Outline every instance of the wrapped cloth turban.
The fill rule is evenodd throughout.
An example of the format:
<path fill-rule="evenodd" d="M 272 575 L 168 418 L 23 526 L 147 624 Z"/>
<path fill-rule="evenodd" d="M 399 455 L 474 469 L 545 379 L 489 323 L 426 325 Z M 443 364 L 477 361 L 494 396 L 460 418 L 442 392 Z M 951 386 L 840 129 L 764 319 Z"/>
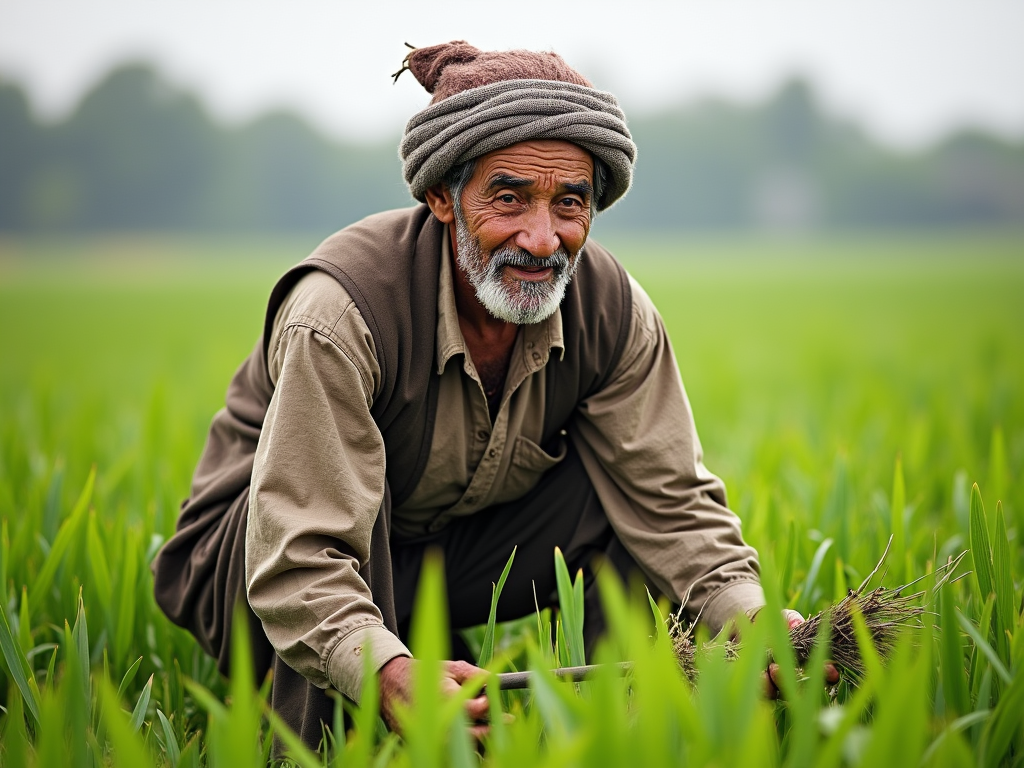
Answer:
<path fill-rule="evenodd" d="M 441 182 L 452 167 L 499 149 L 528 140 L 557 139 L 571 142 L 586 150 L 603 163 L 608 172 L 602 196 L 597 202 L 597 210 L 604 210 L 629 190 L 637 151 L 626 124 L 625 117 L 614 96 L 594 88 L 556 54 L 525 51 L 483 52 L 459 40 L 453 43 L 412 50 L 398 74 L 408 68 L 433 97 L 432 104 L 409 119 L 400 147 L 404 176 L 413 196 L 423 202 L 427 189 Z"/>

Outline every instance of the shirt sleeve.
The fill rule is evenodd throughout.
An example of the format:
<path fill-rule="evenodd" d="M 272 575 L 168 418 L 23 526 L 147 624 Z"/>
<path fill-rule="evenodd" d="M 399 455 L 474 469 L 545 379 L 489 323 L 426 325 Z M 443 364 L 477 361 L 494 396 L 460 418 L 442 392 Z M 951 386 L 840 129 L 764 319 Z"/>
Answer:
<path fill-rule="evenodd" d="M 364 647 L 372 654 L 372 667 L 378 669 L 395 656 L 412 654 L 386 627 L 359 572 L 369 558 L 371 530 L 384 495 L 384 444 L 369 409 L 380 376 L 369 331 L 346 291 L 329 276 L 316 272 L 300 281 L 280 310 L 269 345 L 268 365 L 275 388 L 263 426 L 255 458 L 246 539 L 247 597 L 281 659 L 320 688 L 332 686 L 356 702 L 361 694 Z"/>
<path fill-rule="evenodd" d="M 643 289 L 630 277 L 633 294 L 633 315 L 629 343 L 606 388 L 581 403 L 571 434 L 615 532 L 630 553 L 661 592 L 683 604 L 692 618 L 698 616 L 715 634 L 740 613 L 755 611 L 764 604 L 755 550 L 743 542 L 739 519 L 728 509 L 723 482 L 706 469 L 689 404 L 663 322 Z"/>

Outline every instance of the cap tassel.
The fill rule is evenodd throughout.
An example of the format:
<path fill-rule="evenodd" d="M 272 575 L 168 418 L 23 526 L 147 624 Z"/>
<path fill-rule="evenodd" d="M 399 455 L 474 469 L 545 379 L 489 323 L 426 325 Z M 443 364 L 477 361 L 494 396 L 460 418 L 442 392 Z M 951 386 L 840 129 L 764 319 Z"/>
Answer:
<path fill-rule="evenodd" d="M 403 72 L 409 70 L 409 60 L 412 54 L 416 49 L 416 47 L 406 41 L 405 46 L 412 50 L 408 53 L 403 59 L 401 68 L 397 72 L 392 75 L 393 80 L 393 84 L 396 84 L 398 79 Z"/>

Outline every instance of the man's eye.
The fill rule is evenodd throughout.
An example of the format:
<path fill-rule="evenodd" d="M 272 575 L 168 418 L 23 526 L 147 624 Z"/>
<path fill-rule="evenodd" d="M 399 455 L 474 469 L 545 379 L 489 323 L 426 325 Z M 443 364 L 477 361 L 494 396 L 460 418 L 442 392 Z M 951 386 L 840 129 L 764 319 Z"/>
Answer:
<path fill-rule="evenodd" d="M 499 196 L 498 200 L 506 204 L 514 204 L 516 201 L 516 197 L 512 194 L 508 193 Z"/>
<path fill-rule="evenodd" d="M 562 200 L 562 204 L 568 207 L 573 207 L 578 206 L 582 207 L 582 202 L 575 198 L 565 198 Z"/>

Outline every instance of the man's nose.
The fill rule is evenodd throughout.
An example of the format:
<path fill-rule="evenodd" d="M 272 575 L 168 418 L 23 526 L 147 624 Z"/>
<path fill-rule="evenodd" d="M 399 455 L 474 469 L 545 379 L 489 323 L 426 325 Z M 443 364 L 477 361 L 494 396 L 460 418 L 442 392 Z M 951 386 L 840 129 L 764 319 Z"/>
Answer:
<path fill-rule="evenodd" d="M 516 245 L 539 258 L 546 258 L 558 251 L 561 245 L 551 213 L 542 206 L 534 206 L 527 214 L 522 228 L 516 236 Z"/>

